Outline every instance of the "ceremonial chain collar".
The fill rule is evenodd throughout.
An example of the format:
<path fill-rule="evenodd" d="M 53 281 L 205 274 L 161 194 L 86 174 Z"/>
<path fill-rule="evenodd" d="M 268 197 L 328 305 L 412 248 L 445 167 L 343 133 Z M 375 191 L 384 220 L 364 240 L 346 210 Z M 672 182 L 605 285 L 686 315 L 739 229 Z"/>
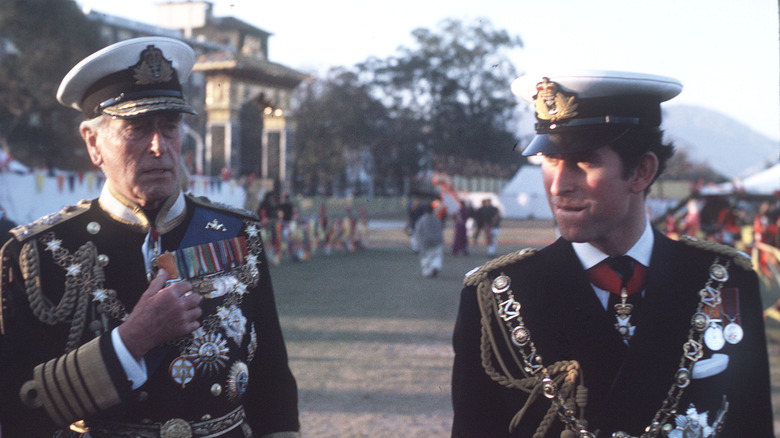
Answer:
<path fill-rule="evenodd" d="M 536 377 L 536 386 L 541 382 L 543 394 L 556 406 L 557 414 L 568 430 L 576 433 L 579 438 L 595 438 L 595 434 L 588 431 L 584 421 L 575 417 L 575 411 L 564 395 L 552 376 L 555 372 L 542 365 L 542 358 L 537 353 L 537 349 L 531 338 L 531 332 L 526 326 L 520 313 L 521 305 L 515 298 L 510 287 L 511 279 L 504 273 L 492 280 L 491 289 L 495 297 L 493 301 L 493 310 L 509 330 L 511 341 L 522 356 L 524 373 Z M 675 427 L 667 421 L 675 414 L 685 389 L 691 382 L 691 372 L 694 364 L 704 356 L 702 337 L 710 322 L 706 310 L 721 305 L 721 289 L 727 280 L 730 261 L 726 260 L 725 267 L 717 256 L 709 269 L 709 277 L 706 284 L 699 292 L 700 299 L 695 313 L 692 318 L 687 340 L 683 345 L 683 352 L 674 380 L 661 407 L 656 413 L 651 423 L 639 438 L 655 438 L 661 433 L 668 435 Z M 620 431 L 612 434 L 612 438 L 638 438 Z M 576 404 L 581 404 L 580 396 Z"/>

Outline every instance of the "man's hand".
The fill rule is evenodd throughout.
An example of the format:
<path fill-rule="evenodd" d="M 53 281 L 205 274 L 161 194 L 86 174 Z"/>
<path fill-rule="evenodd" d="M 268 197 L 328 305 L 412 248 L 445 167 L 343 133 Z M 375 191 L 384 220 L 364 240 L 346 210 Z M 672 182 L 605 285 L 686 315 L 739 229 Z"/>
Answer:
<path fill-rule="evenodd" d="M 119 335 L 127 348 L 136 360 L 140 360 L 148 351 L 168 341 L 190 333 L 200 327 L 198 320 L 202 312 L 199 306 L 201 299 L 200 295 L 191 292 L 191 283 L 182 281 L 167 287 L 163 287 L 167 278 L 167 273 L 162 268 L 156 277 L 151 282 L 148 288 L 142 295 L 125 322 L 118 327 Z"/>

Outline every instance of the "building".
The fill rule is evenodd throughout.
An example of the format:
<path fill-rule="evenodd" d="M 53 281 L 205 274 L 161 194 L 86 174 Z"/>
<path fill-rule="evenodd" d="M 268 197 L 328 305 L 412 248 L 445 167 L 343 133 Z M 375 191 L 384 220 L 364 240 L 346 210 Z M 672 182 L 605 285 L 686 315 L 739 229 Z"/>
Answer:
<path fill-rule="evenodd" d="M 183 148 L 184 162 L 191 173 L 205 175 L 256 176 L 264 189 L 289 190 L 288 152 L 291 148 L 291 124 L 288 118 L 291 92 L 308 76 L 287 67 L 268 60 L 268 40 L 272 34 L 232 17 L 214 17 L 212 3 L 205 1 L 170 2 L 157 4 L 157 25 L 151 25 L 137 22 L 88 10 L 84 11 L 88 18 L 99 23 L 101 36 L 107 44 L 134 37 L 156 35 L 181 39 L 189 43 L 198 55 L 194 70 L 186 85 L 187 97 L 198 112 L 187 127 Z"/>

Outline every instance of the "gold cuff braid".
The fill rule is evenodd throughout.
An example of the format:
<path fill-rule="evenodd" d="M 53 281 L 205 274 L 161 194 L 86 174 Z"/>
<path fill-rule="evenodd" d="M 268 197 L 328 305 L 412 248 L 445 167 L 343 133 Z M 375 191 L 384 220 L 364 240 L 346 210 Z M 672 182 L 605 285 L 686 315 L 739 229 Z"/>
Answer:
<path fill-rule="evenodd" d="M 34 370 L 34 378 L 23 385 L 19 397 L 28 407 L 35 408 L 43 406 L 53 421 L 60 426 L 65 426 L 79 419 L 114 406 L 121 401 L 108 372 L 100 350 L 99 337 L 73 351 L 44 363 L 37 365 Z"/>

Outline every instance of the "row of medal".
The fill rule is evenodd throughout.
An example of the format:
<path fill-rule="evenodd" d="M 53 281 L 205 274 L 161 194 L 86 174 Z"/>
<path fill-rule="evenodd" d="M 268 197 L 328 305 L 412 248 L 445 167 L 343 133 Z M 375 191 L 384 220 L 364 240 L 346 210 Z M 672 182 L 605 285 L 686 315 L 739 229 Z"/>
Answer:
<path fill-rule="evenodd" d="M 179 345 L 180 354 L 169 364 L 169 375 L 174 382 L 184 388 L 199 375 L 207 377 L 214 376 L 227 366 L 230 350 L 226 337 L 231 339 L 241 347 L 246 331 L 247 318 L 243 314 L 240 305 L 250 286 L 242 280 L 240 275 L 230 274 L 231 270 L 239 269 L 250 277 L 252 282 L 258 278 L 257 255 L 262 249 L 258 236 L 259 232 L 255 224 L 249 223 L 246 228 L 249 239 L 239 237 L 178 250 L 172 256 L 179 274 L 193 280 L 193 290 L 196 282 L 206 289 L 197 291 L 206 299 L 225 297 L 223 305 L 217 307 L 217 311 L 203 319 L 201 327 L 182 339 Z M 254 357 L 257 347 L 257 336 L 254 323 L 252 322 L 246 362 L 235 361 L 228 372 L 227 383 L 228 397 L 234 401 L 240 398 L 248 388 L 249 374 L 248 365 Z M 216 382 L 211 388 L 212 395 L 219 396 L 222 392 L 222 386 Z M 218 230 L 220 224 L 214 225 L 216 219 L 206 227 Z M 198 282 L 194 277 L 205 280 Z"/>
<path fill-rule="evenodd" d="M 713 351 L 719 351 L 727 344 L 737 344 L 743 339 L 744 333 L 740 323 L 739 302 L 738 289 L 724 289 L 720 292 L 710 288 L 705 288 L 699 293 L 712 298 L 704 301 L 711 303 L 707 313 L 699 312 L 694 315 L 694 326 L 705 331 L 703 337 L 706 346 Z"/>
<path fill-rule="evenodd" d="M 704 333 L 704 338 L 705 344 L 710 350 L 717 351 L 721 350 L 725 345 L 726 342 L 733 344 L 739 343 L 743 337 L 743 330 L 740 324 L 732 321 L 725 325 L 725 327 L 721 325 L 722 321 L 721 319 L 710 319 L 709 324 Z"/>

